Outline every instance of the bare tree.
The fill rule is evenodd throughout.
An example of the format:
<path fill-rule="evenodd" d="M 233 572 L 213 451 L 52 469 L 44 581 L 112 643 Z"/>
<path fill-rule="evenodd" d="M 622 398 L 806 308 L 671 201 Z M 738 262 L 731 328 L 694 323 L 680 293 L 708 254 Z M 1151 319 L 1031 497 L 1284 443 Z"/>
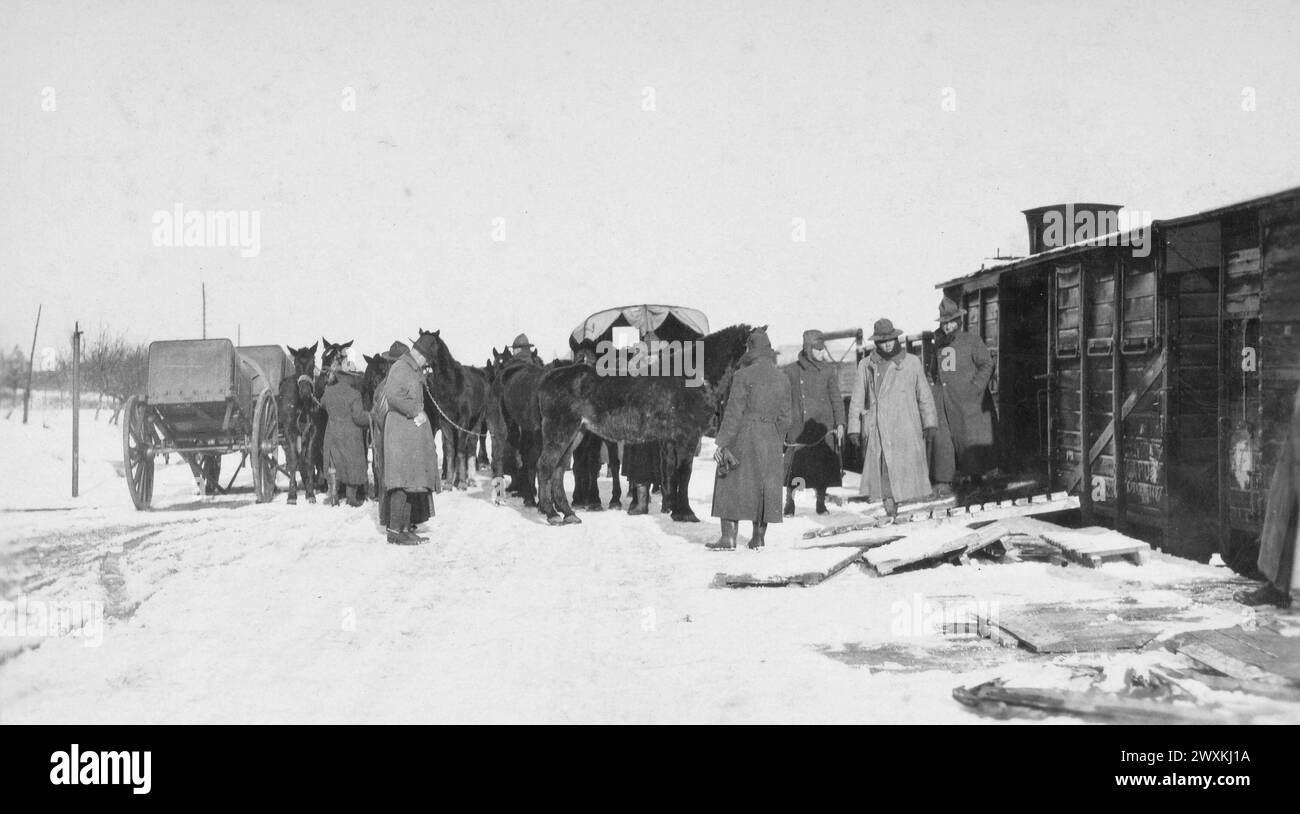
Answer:
<path fill-rule="evenodd" d="M 102 325 L 98 334 L 84 346 L 81 368 L 84 390 L 97 392 L 102 397 L 107 397 L 112 401 L 113 413 L 109 423 L 117 423 L 122 405 L 131 395 L 143 392 L 146 385 L 147 371 L 147 349 L 146 345 L 127 342 L 124 334 L 111 332 Z"/>

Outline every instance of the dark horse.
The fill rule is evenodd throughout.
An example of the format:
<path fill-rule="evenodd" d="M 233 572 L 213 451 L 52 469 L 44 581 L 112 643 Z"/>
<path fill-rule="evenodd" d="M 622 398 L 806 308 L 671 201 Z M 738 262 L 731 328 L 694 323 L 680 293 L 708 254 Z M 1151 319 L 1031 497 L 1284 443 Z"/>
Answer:
<path fill-rule="evenodd" d="M 326 474 L 324 464 L 324 438 L 328 417 L 321 400 L 332 375 L 345 358 L 348 350 L 353 343 L 352 339 L 344 343 L 332 343 L 322 337 L 322 352 L 321 367 L 311 384 L 311 419 L 312 429 L 306 438 L 306 448 L 313 478 L 310 482 L 315 488 L 323 491 L 326 487 Z M 309 491 L 308 498 L 314 503 L 314 496 Z"/>
<path fill-rule="evenodd" d="M 599 511 L 603 509 L 599 492 L 598 481 L 602 448 L 606 451 L 610 476 L 612 480 L 612 493 L 609 505 L 610 509 L 621 508 L 622 487 L 620 477 L 620 455 L 618 442 L 606 440 L 588 432 L 573 451 L 572 469 L 574 474 L 574 489 L 572 503 L 574 507 L 591 511 Z M 570 342 L 576 363 L 594 366 L 596 362 L 596 350 L 592 343 L 575 344 L 571 338 Z"/>
<path fill-rule="evenodd" d="M 470 461 L 474 458 L 480 431 L 489 402 L 489 380 L 485 370 L 458 363 L 437 331 L 429 332 L 421 329 L 418 335 L 434 337 L 433 349 L 428 360 L 429 372 L 426 377 L 427 388 L 425 393 L 426 409 L 431 419 L 437 421 L 443 437 L 444 479 L 457 489 L 466 490 L 473 482 L 470 476 Z"/>
<path fill-rule="evenodd" d="M 731 376 L 747 347 L 752 327 L 743 324 L 732 326 L 704 337 L 702 358 L 704 383 L 692 388 L 685 377 L 669 375 L 615 376 L 601 375 L 595 367 L 577 364 L 549 371 L 538 386 L 536 397 L 541 426 L 542 448 L 538 460 L 539 506 L 551 524 L 579 522 L 562 489 L 562 460 L 587 432 L 611 441 L 638 443 L 657 441 L 662 443 L 665 473 L 664 500 L 671 500 L 673 520 L 684 522 L 699 522 L 689 504 L 688 494 L 692 463 L 701 438 L 712 421 Z"/>
<path fill-rule="evenodd" d="M 535 353 L 523 356 L 513 356 L 508 353 L 497 354 L 494 349 L 495 363 L 487 416 L 492 439 L 492 472 L 495 483 L 513 468 L 510 490 L 523 497 L 525 506 L 537 506 L 536 467 L 541 448 L 541 422 L 536 400 L 537 388 L 547 369 Z"/>
<path fill-rule="evenodd" d="M 288 504 L 296 504 L 299 474 L 309 503 L 315 503 L 316 475 L 311 469 L 311 447 L 316 438 L 315 414 L 320 405 L 315 391 L 316 371 L 316 343 L 311 346 L 300 348 L 288 347 L 294 366 L 293 372 L 279 382 L 278 399 L 279 423 L 282 431 L 289 482 Z"/>
<path fill-rule="evenodd" d="M 393 362 L 376 353 L 374 356 L 362 356 L 367 364 L 361 380 L 360 389 L 363 408 L 369 413 L 374 409 L 376 391 L 386 378 Z M 379 491 L 381 483 L 380 458 L 381 453 L 371 452 L 371 467 L 376 491 L 374 496 L 377 500 L 383 498 Z M 365 448 L 370 449 L 373 440 L 371 428 L 367 426 L 364 430 Z"/>

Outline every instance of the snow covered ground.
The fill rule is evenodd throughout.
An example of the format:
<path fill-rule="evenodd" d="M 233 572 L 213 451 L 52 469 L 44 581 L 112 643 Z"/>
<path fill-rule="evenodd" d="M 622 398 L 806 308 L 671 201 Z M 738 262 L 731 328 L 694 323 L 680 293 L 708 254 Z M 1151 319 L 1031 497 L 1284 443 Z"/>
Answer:
<path fill-rule="evenodd" d="M 658 512 L 635 518 L 616 511 L 582 514 L 582 526 L 552 528 L 517 502 L 493 507 L 483 477 L 475 490 L 438 495 L 426 546 L 385 545 L 371 503 L 359 508 L 254 503 L 245 471 L 231 496 L 198 498 L 185 464 L 159 465 L 153 512 L 134 511 L 121 474 L 121 429 L 82 411 L 81 498 L 69 498 L 70 415 L 50 408 L 19 424 L 21 409 L 0 422 L 0 591 L 14 620 L 17 608 L 91 609 L 73 635 L 0 635 L 0 722 L 505 722 L 984 722 L 952 699 L 952 689 L 1000 676 L 1032 686 L 1078 683 L 1078 665 L 1101 665 L 1113 678 L 1152 655 L 1049 657 L 918 627 L 927 606 L 1012 608 L 1023 603 L 1131 599 L 1141 604 L 1187 606 L 1201 626 L 1235 624 L 1241 611 L 1225 603 L 1192 604 L 1193 586 L 1231 578 L 1227 570 L 1157 555 L 1145 568 L 1119 562 L 1097 570 L 1040 564 L 941 566 L 879 578 L 854 566 L 816 588 L 711 589 L 711 580 L 736 554 L 705 551 L 718 529 L 708 516 L 713 470 L 707 441 L 692 482 L 693 504 L 705 523 L 677 525 Z M 853 519 L 850 507 L 817 519 L 805 494 L 796 516 L 768 532 L 774 555 L 817 525 Z"/>

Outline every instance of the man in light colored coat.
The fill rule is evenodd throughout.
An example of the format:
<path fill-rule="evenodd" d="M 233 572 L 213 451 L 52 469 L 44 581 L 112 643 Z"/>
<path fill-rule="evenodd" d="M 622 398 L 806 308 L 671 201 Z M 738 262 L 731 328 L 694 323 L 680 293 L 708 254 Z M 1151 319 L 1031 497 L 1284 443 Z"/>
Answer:
<path fill-rule="evenodd" d="M 887 513 L 894 515 L 898 502 L 922 498 L 932 493 L 925 444 L 937 431 L 937 415 L 934 400 L 919 359 L 906 351 L 900 339 L 902 333 L 886 318 L 875 323 L 872 339 L 876 349 L 859 363 L 849 411 L 850 441 L 856 445 L 865 444 L 860 494 L 883 501 Z"/>

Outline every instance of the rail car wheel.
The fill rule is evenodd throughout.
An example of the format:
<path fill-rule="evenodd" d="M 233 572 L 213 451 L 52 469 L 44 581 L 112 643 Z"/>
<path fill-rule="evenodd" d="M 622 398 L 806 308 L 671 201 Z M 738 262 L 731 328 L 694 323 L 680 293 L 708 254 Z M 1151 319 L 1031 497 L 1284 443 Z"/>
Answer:
<path fill-rule="evenodd" d="M 137 511 L 150 508 L 153 490 L 154 472 L 154 447 L 156 443 L 156 434 L 147 405 L 139 396 L 131 396 L 123 409 L 123 439 L 124 471 L 131 497 Z"/>
<path fill-rule="evenodd" d="M 250 457 L 256 498 L 259 503 L 272 501 L 275 491 L 276 473 L 286 470 L 287 465 L 281 462 L 282 450 L 278 408 L 275 396 L 268 388 L 259 395 L 254 411 Z"/>

